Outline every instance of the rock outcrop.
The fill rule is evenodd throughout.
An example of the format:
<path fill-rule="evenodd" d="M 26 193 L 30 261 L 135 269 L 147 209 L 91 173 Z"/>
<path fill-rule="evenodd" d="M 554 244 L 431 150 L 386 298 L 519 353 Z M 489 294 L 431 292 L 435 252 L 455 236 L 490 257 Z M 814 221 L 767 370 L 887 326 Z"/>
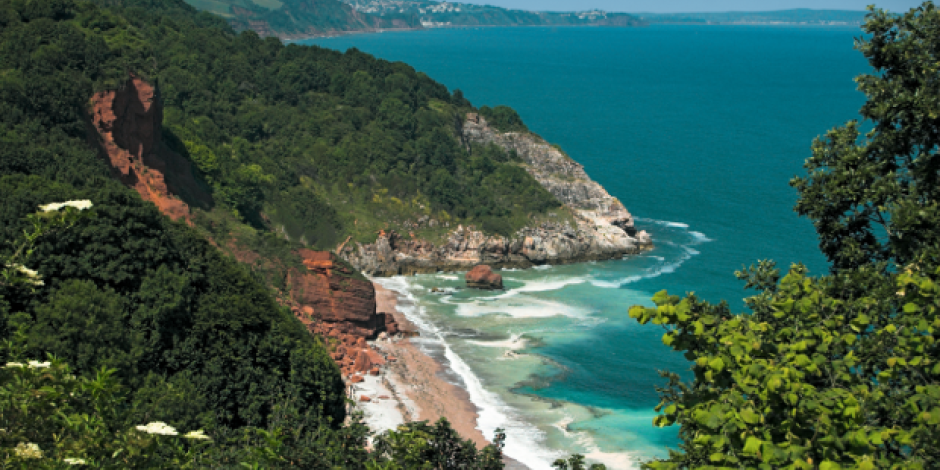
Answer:
<path fill-rule="evenodd" d="M 292 271 L 289 282 L 294 314 L 303 322 L 312 333 L 328 338 L 332 346 L 331 355 L 346 377 L 355 373 L 368 373 L 376 367 L 386 364 L 383 356 L 370 347 L 366 340 L 374 339 L 384 332 L 390 335 L 399 334 L 399 328 L 392 315 L 376 311 L 375 289 L 371 282 L 358 276 L 352 267 L 331 253 L 308 250 L 301 250 L 297 253 L 302 257 L 306 272 Z"/>
<path fill-rule="evenodd" d="M 633 217 L 621 203 L 587 175 L 581 165 L 537 136 L 527 133 L 502 133 L 489 126 L 483 117 L 469 113 L 461 131 L 464 144 L 468 146 L 494 144 L 508 151 L 514 152 L 523 160 L 526 170 L 570 211 L 575 221 L 574 225 L 563 223 L 545 223 L 521 229 L 513 237 L 488 236 L 473 227 L 460 226 L 449 233 L 445 242 L 436 245 L 425 240 L 404 237 L 393 231 L 380 233 L 375 243 L 369 244 L 344 245 L 340 254 L 358 269 L 370 275 L 384 276 L 468 270 L 480 263 L 499 268 L 523 268 L 546 264 L 561 264 L 586 261 L 615 259 L 652 248 L 652 239 L 648 233 L 635 230 Z"/>
<path fill-rule="evenodd" d="M 468 287 L 472 288 L 497 290 L 503 288 L 503 281 L 501 275 L 493 272 L 489 266 L 483 265 L 478 265 L 465 274 L 465 280 Z"/>
<path fill-rule="evenodd" d="M 163 213 L 175 220 L 184 219 L 190 223 L 190 209 L 184 198 L 201 205 L 211 205 L 211 195 L 201 187 L 194 176 L 191 163 L 162 142 L 163 107 L 158 89 L 139 77 L 132 74 L 120 89 L 96 93 L 91 99 L 88 135 L 90 143 L 97 147 L 110 164 L 114 176 L 126 185 L 137 191 L 143 199 L 153 202 Z"/>

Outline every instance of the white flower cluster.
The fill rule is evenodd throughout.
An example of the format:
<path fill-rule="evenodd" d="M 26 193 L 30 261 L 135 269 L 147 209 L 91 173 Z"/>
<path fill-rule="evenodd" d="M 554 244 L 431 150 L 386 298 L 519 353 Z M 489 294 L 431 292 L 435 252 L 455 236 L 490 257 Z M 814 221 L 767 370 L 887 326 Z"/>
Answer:
<path fill-rule="evenodd" d="M 205 434 L 203 430 L 195 430 L 197 431 L 192 431 L 188 433 L 183 436 L 185 438 L 192 439 L 207 440 L 211 440 L 211 438 Z"/>
<path fill-rule="evenodd" d="M 179 435 L 177 430 L 163 422 L 152 422 L 146 425 L 140 425 L 135 427 L 137 430 L 151 434 L 171 436 L 175 436 Z M 181 437 L 189 439 L 208 440 L 212 439 L 201 430 L 191 431 Z"/>
<path fill-rule="evenodd" d="M 52 203 L 40 206 L 38 207 L 44 212 L 55 212 L 67 207 L 71 207 L 80 211 L 91 208 L 93 205 L 90 200 L 77 200 L 73 201 L 68 201 L 60 203 Z"/>
<path fill-rule="evenodd" d="M 49 368 L 51 366 L 51 362 L 47 361 L 45 362 L 33 361 L 29 361 L 25 364 L 18 362 L 10 362 L 6 363 L 5 368 L 19 368 L 28 367 L 31 369 Z"/>
<path fill-rule="evenodd" d="M 136 426 L 137 430 L 151 434 L 174 436 L 179 434 L 178 433 L 175 428 L 172 427 L 163 422 L 152 422 L 148 424 Z"/>
<path fill-rule="evenodd" d="M 20 442 L 16 447 L 13 452 L 19 457 L 25 459 L 41 459 L 43 456 L 43 451 L 39 448 L 38 444 L 32 443 L 24 443 Z"/>
<path fill-rule="evenodd" d="M 64 462 L 70 465 L 86 465 L 87 463 L 84 459 L 78 458 L 67 458 L 63 459 Z"/>
<path fill-rule="evenodd" d="M 17 271 L 26 277 L 27 282 L 36 286 L 43 286 L 44 284 L 38 271 L 32 270 L 20 264 L 7 264 L 6 266 Z"/>

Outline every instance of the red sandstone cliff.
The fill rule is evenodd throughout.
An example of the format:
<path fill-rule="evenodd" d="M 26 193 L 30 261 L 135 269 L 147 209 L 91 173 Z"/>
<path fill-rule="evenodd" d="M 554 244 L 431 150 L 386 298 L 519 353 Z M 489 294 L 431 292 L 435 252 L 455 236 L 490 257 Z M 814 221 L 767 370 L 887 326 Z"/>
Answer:
<path fill-rule="evenodd" d="M 381 355 L 368 346 L 365 340 L 374 338 L 383 331 L 393 335 L 398 333 L 398 327 L 391 314 L 376 312 L 375 290 L 372 283 L 367 280 L 356 278 L 352 267 L 340 260 L 332 253 L 301 249 L 298 253 L 302 258 L 307 271 L 302 273 L 292 272 L 290 279 L 291 299 L 295 306 L 294 312 L 307 326 L 311 332 L 335 340 L 331 354 L 346 376 L 356 372 L 366 373 L 385 363 Z"/>
<path fill-rule="evenodd" d="M 91 107 L 89 141 L 97 146 L 110 163 L 113 175 L 125 184 L 138 192 L 144 200 L 153 202 L 163 213 L 175 220 L 184 219 L 191 224 L 189 206 L 181 198 L 184 194 L 202 203 L 211 203 L 211 197 L 195 179 L 190 162 L 166 146 L 162 140 L 163 106 L 156 88 L 139 77 L 132 75 L 120 89 L 96 93 L 91 100 Z"/>
<path fill-rule="evenodd" d="M 89 142 L 98 148 L 111 165 L 113 176 L 139 193 L 143 199 L 152 202 L 166 215 L 175 220 L 183 219 L 191 224 L 190 207 L 181 197 L 201 205 L 211 205 L 211 195 L 196 181 L 190 162 L 169 148 L 162 140 L 163 106 L 157 89 L 139 77 L 132 75 L 119 90 L 96 93 L 91 100 L 92 107 L 89 119 Z M 282 302 L 292 304 L 294 313 L 312 333 L 331 339 L 331 354 L 346 375 L 370 372 L 385 362 L 382 355 L 370 348 L 365 340 L 375 338 L 381 331 L 396 335 L 398 328 L 390 314 L 376 312 L 375 290 L 372 283 L 356 276 L 353 268 L 330 253 L 301 250 L 296 254 L 301 256 L 306 269 L 302 272 L 289 268 L 289 293 L 279 293 Z M 260 255 L 239 245 L 237 240 L 232 239 L 219 244 L 238 260 L 253 265 L 261 259 Z M 281 260 L 262 260 L 274 266 L 281 266 Z"/>

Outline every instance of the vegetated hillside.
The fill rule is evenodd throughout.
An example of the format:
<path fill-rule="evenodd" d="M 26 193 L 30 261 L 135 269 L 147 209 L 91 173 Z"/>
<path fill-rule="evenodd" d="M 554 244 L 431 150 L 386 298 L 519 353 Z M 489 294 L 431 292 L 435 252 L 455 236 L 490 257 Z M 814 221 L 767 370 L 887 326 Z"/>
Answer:
<path fill-rule="evenodd" d="M 236 30 L 253 30 L 263 37 L 272 36 L 287 38 L 318 36 L 353 31 L 370 31 L 378 29 L 413 28 L 420 27 L 420 22 L 412 15 L 397 15 L 377 16 L 358 12 L 339 0 L 187 0 L 192 6 L 225 17 Z"/>
<path fill-rule="evenodd" d="M 509 9 L 488 5 L 479 5 L 464 3 L 425 1 L 350 0 L 343 0 L 356 8 L 359 12 L 382 16 L 408 15 L 420 18 L 421 25 L 430 26 L 613 26 L 639 26 L 645 24 L 642 20 L 632 15 L 621 13 L 612 13 L 596 10 L 577 12 L 545 12 Z"/>
<path fill-rule="evenodd" d="M 344 384 L 327 346 L 278 302 L 289 288 L 290 269 L 305 267 L 287 233 L 330 244 L 346 232 L 345 220 L 326 198 L 346 194 L 348 206 L 368 210 L 382 177 L 395 179 L 429 210 L 460 212 L 469 185 L 501 184 L 501 175 L 528 175 L 502 154 L 448 152 L 457 143 L 449 133 L 455 116 L 446 112 L 468 103 L 407 66 L 382 62 L 356 52 L 344 55 L 315 48 L 285 47 L 276 39 L 261 40 L 254 32 L 235 34 L 222 18 L 196 11 L 181 1 L 108 1 L 34 0 L 0 3 L 0 245 L 0 355 L 5 363 L 57 356 L 53 366 L 59 379 L 29 372 L 49 365 L 0 368 L 4 393 L 0 400 L 0 456 L 6 464 L 24 468 L 59 468 L 63 461 L 27 462 L 34 455 L 114 460 L 112 468 L 125 468 L 140 454 L 101 453 L 97 442 L 124 449 L 144 447 L 154 452 L 150 468 L 167 468 L 157 448 L 172 441 L 141 441 L 133 426 L 159 420 L 179 429 L 205 429 L 217 442 L 185 458 L 216 469 L 261 462 L 265 468 L 362 468 L 366 461 L 385 462 L 401 450 L 430 461 L 435 452 L 408 444 L 370 455 L 363 448 L 366 430 L 355 420 L 346 425 Z M 95 206 L 72 227 L 36 238 L 26 238 L 43 203 L 86 199 Z M 550 196 L 509 193 L 515 211 L 555 204 Z M 32 393 L 41 386 L 47 395 L 75 378 L 57 365 L 68 363 L 85 384 L 60 398 Z M 476 460 L 476 452 L 445 427 L 431 430 L 449 446 L 463 446 L 461 461 Z M 396 165 L 396 145 L 412 150 L 413 166 Z M 480 208 L 499 207 L 505 200 L 482 194 Z M 19 272 L 43 280 L 22 285 L 9 280 Z M 85 413 L 78 421 L 56 412 L 56 406 Z M 422 175 L 441 186 L 424 196 Z M 490 448 L 487 468 L 498 468 L 499 456 Z M 282 217 L 299 219 L 290 229 L 274 223 Z M 103 388 L 113 372 L 123 386 Z M 108 402 L 106 408 L 82 405 L 86 399 Z M 474 174 L 457 173 L 476 164 L 485 166 Z M 352 272 L 336 285 L 360 279 Z M 221 248 L 250 265 L 225 256 Z M 171 222 L 160 209 L 180 220 Z"/>
<path fill-rule="evenodd" d="M 645 13 L 637 15 L 652 23 L 709 24 L 722 24 L 785 23 L 815 25 L 860 25 L 865 21 L 866 11 L 835 10 L 794 9 L 790 10 L 759 12 L 729 12 L 707 13 L 669 13 L 661 14 Z"/>
<path fill-rule="evenodd" d="M 127 20 L 134 17 L 142 28 L 163 21 L 163 31 L 170 31 L 169 17 L 148 16 L 143 9 L 128 10 L 128 17 L 84 3 L 37 1 L 14 4 L 0 2 L 0 111 L 0 134 L 5 145 L 0 146 L 0 254 L 5 259 L 31 224 L 24 217 L 38 211 L 39 204 L 85 198 L 94 202 L 94 216 L 52 237 L 41 238 L 23 262 L 43 275 L 44 287 L 26 290 L 0 281 L 0 336 L 4 342 L 16 338 L 18 352 L 39 360 L 52 353 L 72 365 L 79 374 L 93 374 L 102 367 L 113 368 L 132 393 L 128 403 L 139 420 L 161 420 L 189 429 L 204 427 L 220 434 L 246 425 L 267 426 L 274 405 L 287 407 L 296 419 L 289 425 L 302 427 L 339 426 L 345 417 L 343 383 L 322 342 L 309 335 L 288 310 L 277 305 L 268 288 L 243 266 L 225 256 L 189 227 L 169 221 L 157 208 L 112 178 L 108 167 L 86 140 L 86 105 L 94 90 L 116 85 L 133 65 L 148 60 L 145 35 Z M 226 26 L 208 15 L 194 15 L 186 25 L 220 32 Z M 4 347 L 3 356 L 9 361 L 12 351 Z M 335 435 L 337 446 L 346 438 Z"/>
<path fill-rule="evenodd" d="M 644 25 L 644 21 L 632 15 L 597 11 L 575 12 L 538 12 L 450 2 L 363 0 L 185 0 L 193 7 L 225 17 L 236 31 L 253 30 L 263 37 L 274 36 L 286 39 L 334 35 L 349 32 L 367 32 L 389 29 L 420 29 L 424 27 L 451 26 L 570 26 L 577 25 L 626 27 Z"/>
<path fill-rule="evenodd" d="M 119 192 L 111 174 L 172 215 L 183 218 L 223 250 L 244 261 L 288 303 L 303 260 L 295 253 L 303 247 L 332 249 L 348 239 L 372 241 L 382 229 L 392 229 L 431 215 L 441 224 L 411 231 L 429 239 L 467 221 L 507 232 L 561 205 L 526 172 L 516 157 L 494 146 L 466 148 L 455 136 L 461 117 L 473 107 L 462 97 L 406 65 L 382 61 L 354 50 L 344 54 L 315 47 L 285 46 L 275 38 L 261 39 L 253 32 L 234 33 L 222 18 L 198 12 L 180 1 L 155 2 L 131 0 L 102 9 L 90 4 L 36 0 L 20 5 L 4 4 L 2 20 L 2 116 L 4 145 L 0 150 L 0 171 L 4 175 L 31 175 L 30 184 L 42 187 L 54 183 L 96 203 L 107 198 L 94 191 Z M 49 268 L 75 278 L 87 279 L 95 268 L 104 270 L 98 290 L 114 289 L 121 296 L 138 295 L 152 270 L 169 269 L 168 276 L 186 272 L 185 263 L 210 254 L 176 253 L 176 248 L 146 243 L 173 239 L 153 208 L 125 194 L 127 201 L 149 211 L 145 244 L 129 231 L 127 240 L 110 240 L 98 251 L 90 240 L 71 242 L 60 247 L 77 260 Z M 44 198 L 22 196 L 24 203 L 9 207 L 3 226 L 13 235 L 29 211 Z M 517 114 L 500 107 L 497 121 L 520 125 Z M 196 305 L 202 297 L 197 289 L 181 303 Z M 10 198 L 25 184 L 16 179 Z M 12 311 L 33 307 L 25 300 Z M 207 243 L 198 249 L 215 253 Z M 159 86 L 147 93 L 148 82 Z M 110 116 L 119 109 L 126 117 Z M 74 194 L 63 188 L 62 198 Z M 190 238 L 189 229 L 177 229 Z"/>

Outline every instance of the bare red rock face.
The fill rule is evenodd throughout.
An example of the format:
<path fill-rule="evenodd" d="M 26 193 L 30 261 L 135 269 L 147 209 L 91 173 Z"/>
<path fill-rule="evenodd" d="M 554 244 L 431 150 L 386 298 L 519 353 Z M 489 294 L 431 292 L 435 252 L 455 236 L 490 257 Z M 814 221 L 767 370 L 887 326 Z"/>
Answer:
<path fill-rule="evenodd" d="M 192 224 L 190 208 L 180 197 L 202 204 L 211 204 L 211 197 L 200 185 L 194 176 L 191 163 L 168 147 L 162 140 L 163 106 L 158 89 L 139 77 L 132 74 L 119 90 L 96 93 L 91 100 L 92 105 L 89 120 L 89 142 L 97 147 L 110 164 L 113 176 L 139 193 L 142 198 L 153 203 L 166 215 L 175 220 L 183 219 Z M 300 249 L 306 271 L 289 271 L 290 301 L 295 315 L 313 333 L 326 337 L 331 344 L 338 345 L 330 354 L 347 377 L 354 372 L 368 373 L 385 363 L 385 359 L 365 342 L 384 331 L 395 334 L 400 331 L 392 315 L 376 312 L 375 290 L 371 282 L 355 277 L 352 268 L 331 253 Z M 254 263 L 259 258 L 259 254 L 240 248 L 233 239 L 227 246 L 232 255 L 244 262 Z"/>
<path fill-rule="evenodd" d="M 175 220 L 184 219 L 191 224 L 189 207 L 181 198 L 183 194 L 202 203 L 211 203 L 211 197 L 199 184 L 194 176 L 190 162 L 169 148 L 162 140 L 163 105 L 157 89 L 132 73 L 121 89 L 96 93 L 91 99 L 91 113 L 89 117 L 89 140 L 108 159 L 114 176 L 127 186 L 136 190 L 142 198 L 153 203 L 166 215 Z"/>
<path fill-rule="evenodd" d="M 503 283 L 501 275 L 493 272 L 489 266 L 483 265 L 478 265 L 471 270 L 464 276 L 468 287 L 483 289 L 503 289 Z"/>
<path fill-rule="evenodd" d="M 312 333 L 325 337 L 335 345 L 330 354 L 346 377 L 357 373 L 368 373 L 386 363 L 385 357 L 369 346 L 366 340 L 376 338 L 382 331 L 392 335 L 399 333 L 399 328 L 392 315 L 376 312 L 375 289 L 370 281 L 354 277 L 353 269 L 330 252 L 319 252 L 305 249 L 298 252 L 307 271 L 302 273 L 294 272 L 290 277 L 292 301 L 296 306 L 293 313 L 304 322 Z"/>

